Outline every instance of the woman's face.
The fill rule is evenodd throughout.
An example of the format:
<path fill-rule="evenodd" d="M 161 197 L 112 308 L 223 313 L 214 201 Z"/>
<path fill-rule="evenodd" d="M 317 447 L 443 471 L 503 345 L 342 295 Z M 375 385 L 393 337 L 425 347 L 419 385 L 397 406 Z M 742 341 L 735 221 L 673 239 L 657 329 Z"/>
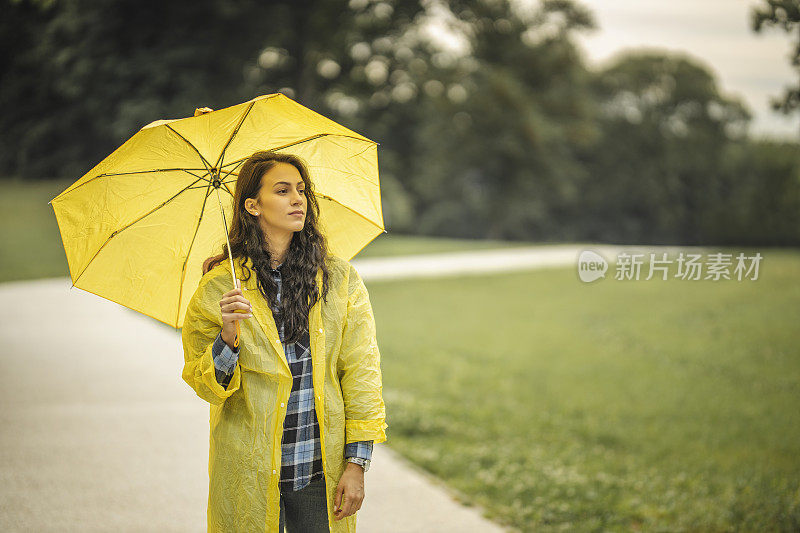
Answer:
<path fill-rule="evenodd" d="M 261 177 L 261 186 L 255 199 L 249 198 L 245 200 L 245 208 L 258 219 L 262 228 L 267 234 L 286 232 L 297 232 L 303 229 L 305 221 L 307 200 L 305 194 L 305 184 L 298 169 L 293 164 L 279 162 Z"/>

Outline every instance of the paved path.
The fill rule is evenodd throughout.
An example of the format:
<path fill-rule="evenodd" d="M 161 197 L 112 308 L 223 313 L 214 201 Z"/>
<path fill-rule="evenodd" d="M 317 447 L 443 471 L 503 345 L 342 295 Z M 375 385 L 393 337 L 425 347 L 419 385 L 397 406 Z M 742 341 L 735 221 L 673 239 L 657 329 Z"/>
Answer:
<path fill-rule="evenodd" d="M 69 278 L 0 284 L 0 371 L 3 377 L 0 400 L 0 531 L 205 532 L 208 443 L 208 407 L 180 378 L 183 360 L 180 333 L 143 315 L 79 289 L 71 289 Z M 478 509 L 461 506 L 442 486 L 397 455 L 385 444 L 375 445 L 373 464 L 365 479 L 367 497 L 358 516 L 359 532 L 498 532 L 503 530 L 482 518 Z M 361 260 L 353 262 L 366 279 L 386 279 L 399 276 L 436 275 L 455 274 L 573 264 L 581 246 L 478 252 L 443 256 Z"/>
<path fill-rule="evenodd" d="M 667 252 L 670 258 L 679 251 L 699 251 L 705 249 L 696 247 L 630 246 L 579 244 L 559 244 L 448 253 L 362 259 L 354 259 L 352 262 L 364 279 L 372 281 L 391 279 L 463 275 L 483 275 L 490 272 L 528 270 L 532 269 L 571 266 L 577 267 L 578 255 L 584 250 L 591 250 L 599 253 L 610 262 L 615 262 L 617 254 L 623 251 L 630 253 L 655 253 L 660 260 L 662 253 Z"/>
<path fill-rule="evenodd" d="M 205 531 L 208 475 L 208 406 L 180 379 L 183 357 L 179 333 L 145 316 L 79 289 L 71 289 L 69 278 L 0 284 L 0 372 L 3 376 L 0 403 L 0 532 L 200 532 Z M 372 467 L 365 477 L 366 500 L 358 514 L 359 532 L 502 532 L 473 509 L 458 504 L 445 489 L 406 462 L 384 444 L 375 445 Z"/>

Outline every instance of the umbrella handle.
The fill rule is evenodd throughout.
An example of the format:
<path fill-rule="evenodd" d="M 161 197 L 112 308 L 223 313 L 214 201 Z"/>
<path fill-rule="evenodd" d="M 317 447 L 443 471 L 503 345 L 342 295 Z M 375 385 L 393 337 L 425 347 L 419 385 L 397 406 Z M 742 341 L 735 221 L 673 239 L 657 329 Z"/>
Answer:
<path fill-rule="evenodd" d="M 234 341 L 234 350 L 235 350 L 239 347 L 240 333 L 240 327 L 239 320 L 236 320 L 235 324 L 236 330 Z"/>

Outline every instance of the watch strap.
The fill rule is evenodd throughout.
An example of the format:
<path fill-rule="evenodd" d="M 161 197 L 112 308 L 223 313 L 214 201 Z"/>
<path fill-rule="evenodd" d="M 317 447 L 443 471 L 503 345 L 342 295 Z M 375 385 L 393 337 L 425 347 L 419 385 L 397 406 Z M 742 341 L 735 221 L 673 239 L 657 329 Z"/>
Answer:
<path fill-rule="evenodd" d="M 365 472 L 369 469 L 370 464 L 370 460 L 358 457 L 348 457 L 346 461 L 354 463 L 361 465 Z"/>

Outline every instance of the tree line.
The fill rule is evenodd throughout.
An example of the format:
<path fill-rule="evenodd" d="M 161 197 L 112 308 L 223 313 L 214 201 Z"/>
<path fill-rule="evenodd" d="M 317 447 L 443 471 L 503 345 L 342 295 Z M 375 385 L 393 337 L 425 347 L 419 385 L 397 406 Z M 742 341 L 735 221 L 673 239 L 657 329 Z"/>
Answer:
<path fill-rule="evenodd" d="M 4 0 L 0 52 L 0 173 L 3 177 L 29 180 L 78 178 L 142 127 L 155 119 L 191 116 L 195 107 L 223 108 L 266 93 L 279 92 L 381 143 L 379 155 L 385 222 L 390 231 L 426 235 L 537 241 L 592 241 L 620 243 L 766 245 L 793 246 L 800 244 L 800 148 L 797 142 L 755 139 L 747 133 L 752 114 L 740 99 L 726 95 L 711 72 L 690 55 L 630 50 L 601 70 L 590 68 L 576 43 L 576 34 L 597 27 L 590 9 L 571 0 L 546 0 L 523 12 L 506 0 L 457 0 L 444 3 L 410 0 L 304 0 L 264 2 L 256 0 L 146 2 L 126 0 Z M 432 9 L 447 9 L 445 21 L 467 42 L 468 54 L 456 54 L 436 46 L 423 33 L 423 23 Z"/>

